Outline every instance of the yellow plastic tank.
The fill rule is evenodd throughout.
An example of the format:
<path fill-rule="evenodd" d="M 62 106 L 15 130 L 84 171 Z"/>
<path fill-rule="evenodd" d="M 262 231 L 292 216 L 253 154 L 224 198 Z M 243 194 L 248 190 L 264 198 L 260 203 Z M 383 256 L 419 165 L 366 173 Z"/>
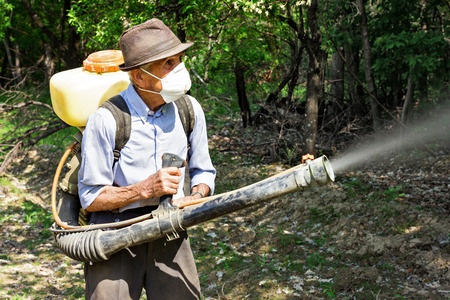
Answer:
<path fill-rule="evenodd" d="M 79 127 L 84 127 L 89 116 L 96 111 L 101 104 L 127 87 L 130 81 L 127 73 L 119 70 L 118 66 L 123 63 L 123 57 L 120 50 L 105 50 L 90 54 L 84 62 L 82 67 L 60 72 L 52 76 L 50 80 L 50 94 L 53 108 L 57 116 L 69 125 Z"/>

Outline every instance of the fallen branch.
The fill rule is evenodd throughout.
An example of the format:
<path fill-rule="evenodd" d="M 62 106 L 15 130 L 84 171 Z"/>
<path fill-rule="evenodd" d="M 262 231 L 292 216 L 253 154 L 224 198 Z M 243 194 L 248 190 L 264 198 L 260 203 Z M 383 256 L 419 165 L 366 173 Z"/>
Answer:
<path fill-rule="evenodd" d="M 17 156 L 19 151 L 22 147 L 22 141 L 20 141 L 7 153 L 4 160 L 0 166 L 0 173 L 1 175 L 12 162 Z"/>

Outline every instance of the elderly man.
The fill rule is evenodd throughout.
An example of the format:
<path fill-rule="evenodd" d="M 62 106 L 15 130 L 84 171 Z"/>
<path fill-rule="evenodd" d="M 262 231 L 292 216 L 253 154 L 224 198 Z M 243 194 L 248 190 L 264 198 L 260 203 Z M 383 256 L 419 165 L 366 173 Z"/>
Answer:
<path fill-rule="evenodd" d="M 83 208 L 91 213 L 90 223 L 97 224 L 124 220 L 148 213 L 157 208 L 161 195 L 173 195 L 172 203 L 175 205 L 212 194 L 216 172 L 210 159 L 204 113 L 198 101 L 189 96 L 195 112 L 195 125 L 189 137 L 190 148 L 174 101 L 180 98 L 189 90 L 191 83 L 189 75 L 182 61 L 185 50 L 193 43 L 182 43 L 169 28 L 156 18 L 126 30 L 120 37 L 120 45 L 125 62 L 118 68 L 129 73 L 131 83 L 127 89 L 121 93 L 130 111 L 132 124 L 130 139 L 122 150 L 119 160 L 114 164 L 115 121 L 111 112 L 102 107 L 89 117 L 83 136 L 82 149 L 82 162 L 79 174 L 79 193 Z M 187 233 L 182 231 L 180 238 L 169 241 L 162 239 L 120 251 L 106 261 L 85 265 L 86 299 L 139 299 L 144 287 L 149 299 L 199 299 L 201 294 L 198 276 Z M 173 167 L 161 168 L 161 157 L 164 152 L 174 153 L 182 157 L 188 157 L 192 194 L 186 197 L 183 192 L 184 170 Z"/>

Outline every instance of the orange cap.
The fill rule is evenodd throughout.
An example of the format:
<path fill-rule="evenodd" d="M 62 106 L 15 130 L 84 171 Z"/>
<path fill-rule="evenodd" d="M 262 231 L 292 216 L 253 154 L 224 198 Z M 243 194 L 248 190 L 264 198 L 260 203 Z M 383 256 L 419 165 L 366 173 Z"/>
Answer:
<path fill-rule="evenodd" d="M 303 155 L 302 158 L 302 164 L 303 164 L 308 160 L 314 160 L 314 155 L 312 155 L 308 153 L 308 154 Z"/>
<path fill-rule="evenodd" d="M 83 62 L 83 68 L 88 71 L 100 73 L 111 72 L 115 72 L 120 70 L 118 66 L 124 62 L 122 52 L 119 50 L 104 50 L 102 51 L 95 52 L 89 55 Z"/>

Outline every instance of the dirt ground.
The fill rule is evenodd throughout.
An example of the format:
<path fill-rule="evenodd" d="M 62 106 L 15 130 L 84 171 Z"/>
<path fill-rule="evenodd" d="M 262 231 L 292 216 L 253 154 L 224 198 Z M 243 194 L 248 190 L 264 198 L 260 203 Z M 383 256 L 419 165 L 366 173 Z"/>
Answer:
<path fill-rule="evenodd" d="M 337 174 L 335 182 L 323 187 L 309 188 L 190 228 L 192 247 L 196 258 L 205 299 L 450 299 L 450 171 L 450 155 L 447 147 L 437 147 L 433 156 L 423 151 L 411 151 L 407 153 L 391 154 L 386 159 Z M 56 249 L 46 223 L 31 219 L 33 211 L 39 208 L 50 215 L 50 191 L 54 170 L 62 153 L 50 147 L 40 147 L 18 157 L 16 164 L 3 176 L 15 185 L 0 186 L 0 299 L 83 299 L 82 264 L 66 257 Z M 248 161 L 249 153 L 236 152 L 217 162 L 218 180 L 244 186 L 264 177 L 274 175 L 286 168 L 282 164 Z M 212 135 L 211 142 L 219 150 L 239 138 Z"/>

